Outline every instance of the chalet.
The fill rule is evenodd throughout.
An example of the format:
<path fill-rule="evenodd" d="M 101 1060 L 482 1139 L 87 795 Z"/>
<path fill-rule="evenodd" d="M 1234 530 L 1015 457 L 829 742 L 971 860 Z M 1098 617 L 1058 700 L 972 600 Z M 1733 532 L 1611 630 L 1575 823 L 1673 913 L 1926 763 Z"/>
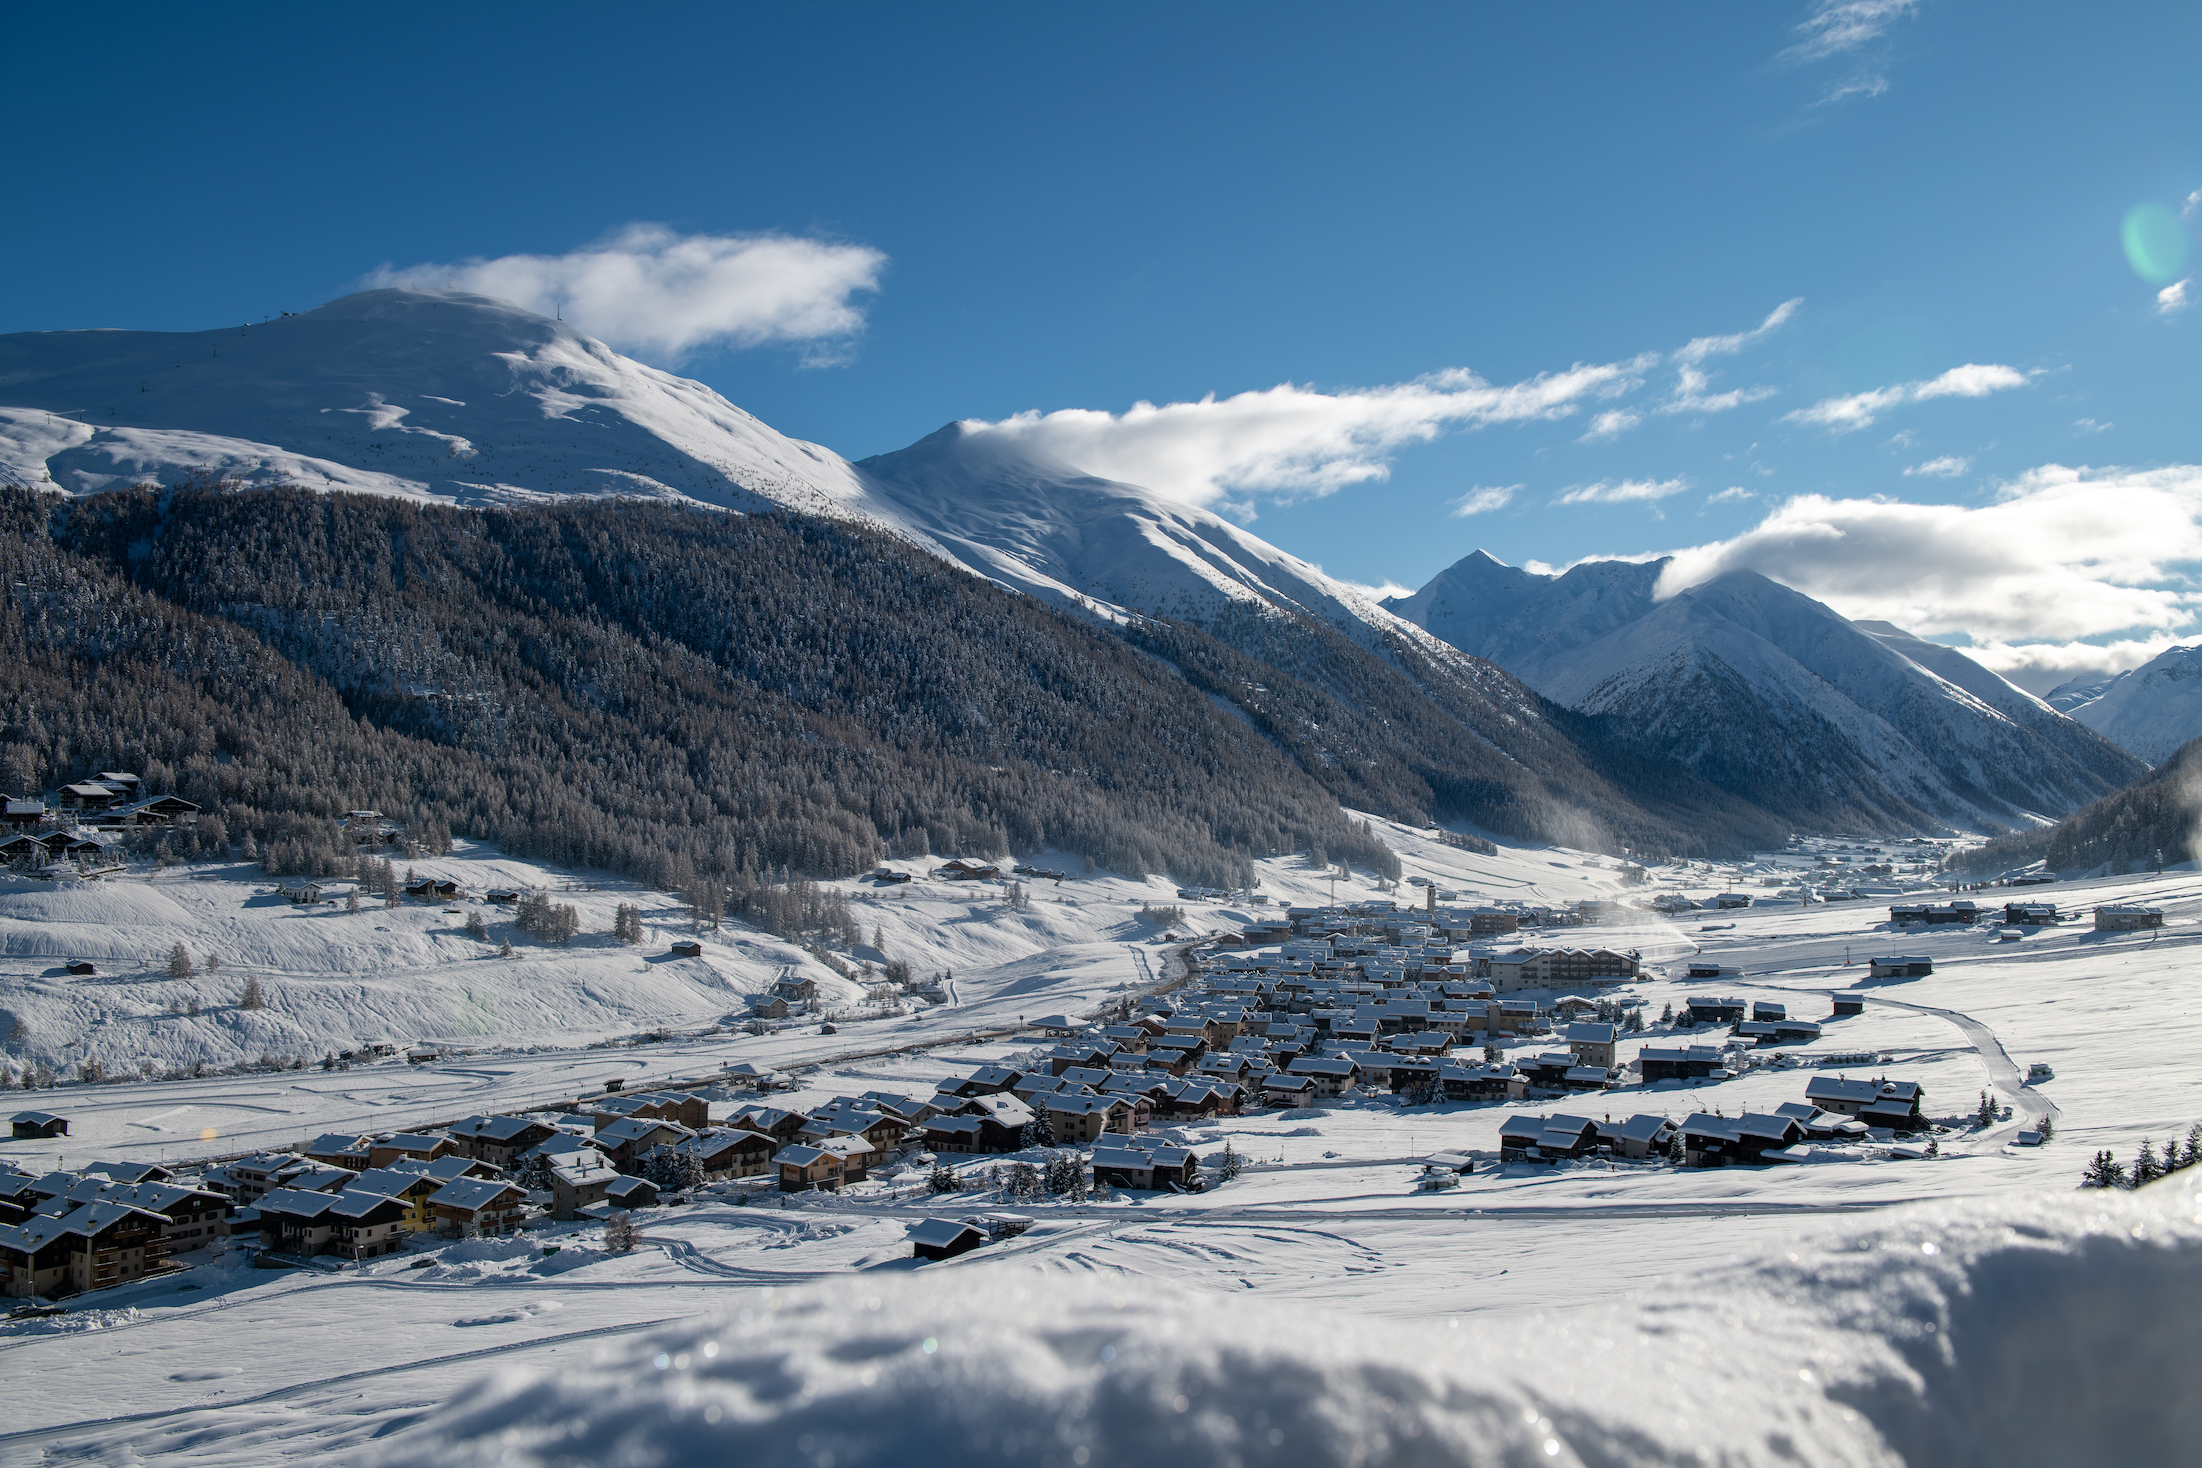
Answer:
<path fill-rule="evenodd" d="M 2136 906 L 2103 906 L 2094 909 L 2095 930 L 2099 932 L 2114 932 L 2135 931 L 2162 928 L 2163 918 L 2160 910 Z"/>
<path fill-rule="evenodd" d="M 1915 978 L 1929 976 L 1933 971 L 1933 962 L 1929 956 L 1876 957 L 1869 961 L 1869 970 L 1871 978 Z"/>
<path fill-rule="evenodd" d="M 1853 1118 L 1822 1110 L 1807 1103 L 1789 1102 L 1776 1106 L 1774 1114 L 1792 1118 L 1798 1122 L 1807 1140 L 1863 1140 L 1868 1129 L 1866 1125 Z"/>
<path fill-rule="evenodd" d="M 1819 1109 L 1857 1118 L 1876 1126 L 1890 1126 L 1896 1130 L 1915 1130 L 1924 1124 L 1919 1114 L 1924 1089 L 1914 1082 L 1852 1080 L 1844 1077 L 1815 1076 L 1807 1083 L 1805 1100 Z M 1893 1127 L 1891 1120 L 1871 1120 L 1865 1114 L 1872 1109 L 1887 1118 L 1901 1112 L 1905 1124 Z"/>
<path fill-rule="evenodd" d="M 1603 1071 L 1612 1069 L 1616 1061 L 1617 1026 L 1610 1023 L 1578 1023 L 1568 1025 L 1564 1037 L 1578 1065 L 1597 1068 Z"/>
<path fill-rule="evenodd" d="M 69 1123 L 65 1117 L 38 1111 L 25 1111 L 14 1114 L 11 1120 L 12 1140 L 30 1140 L 49 1139 L 68 1135 Z"/>
<path fill-rule="evenodd" d="M 675 941 L 670 946 L 670 955 L 676 957 L 700 958 L 703 954 L 703 945 L 698 941 Z"/>
<path fill-rule="evenodd" d="M 359 1191 L 349 1191 L 334 1196 L 325 1215 L 331 1223 L 330 1251 L 358 1260 L 400 1251 L 406 1232 L 407 1204 L 401 1199 Z"/>
<path fill-rule="evenodd" d="M 141 777 L 134 773 L 114 771 L 101 771 L 96 777 L 99 783 L 113 790 L 126 799 L 135 799 L 139 794 L 142 783 Z"/>
<path fill-rule="evenodd" d="M 463 1236 L 496 1234 L 517 1226 L 525 1212 L 525 1193 L 516 1185 L 502 1180 L 471 1178 L 461 1178 L 448 1183 L 430 1198 L 429 1204 L 439 1224 Z"/>
<path fill-rule="evenodd" d="M 688 1093 L 638 1092 L 603 1098 L 592 1106 L 592 1125 L 599 1131 L 619 1120 L 631 1118 L 657 1119 L 675 1122 L 692 1130 L 699 1130 L 709 1124 L 708 1103 L 704 1098 Z"/>
<path fill-rule="evenodd" d="M 679 1144 L 678 1150 L 694 1159 L 706 1180 L 716 1180 L 764 1175 L 777 1144 L 763 1133 L 741 1129 L 707 1131 Z"/>
<path fill-rule="evenodd" d="M 981 1065 L 971 1076 L 944 1080 L 936 1086 L 936 1095 L 960 1098 L 1010 1091 L 1020 1078 L 1022 1073 L 1012 1068 L 991 1064 Z"/>
<path fill-rule="evenodd" d="M 1095 1142 L 1106 1133 L 1130 1134 L 1132 1130 L 1131 1106 L 1120 1098 L 1111 1096 L 1044 1093 L 1035 1098 L 1035 1106 L 1047 1119 L 1057 1145 L 1076 1146 Z"/>
<path fill-rule="evenodd" d="M 348 1194 L 368 1194 L 393 1199 L 401 1204 L 399 1224 L 406 1233 L 426 1232 L 436 1225 L 436 1217 L 429 1201 L 450 1180 L 408 1167 L 371 1170 L 362 1174 L 343 1191 Z"/>
<path fill-rule="evenodd" d="M 883 1157 L 901 1146 L 909 1127 L 901 1118 L 842 1100 L 809 1113 L 804 1125 L 798 1133 L 798 1140 L 813 1141 L 836 1136 L 860 1136 L 869 1143 L 876 1154 Z"/>
<path fill-rule="evenodd" d="M 321 1166 L 343 1168 L 355 1173 L 367 1171 L 373 1165 L 372 1154 L 376 1138 L 369 1134 L 338 1133 L 321 1135 L 304 1145 L 302 1155 Z"/>
<path fill-rule="evenodd" d="M 952 1258 L 977 1248 L 988 1242 L 988 1232 L 971 1224 L 954 1220 L 934 1218 L 908 1225 L 906 1236 L 911 1245 L 913 1258 L 936 1261 Z"/>
<path fill-rule="evenodd" d="M 1753 894 L 1738 892 L 1722 892 L 1714 895 L 1713 904 L 1716 909 L 1746 909 L 1752 906 L 1754 901 Z"/>
<path fill-rule="evenodd" d="M 557 1129 L 546 1123 L 524 1117 L 479 1115 L 464 1119 L 447 1129 L 457 1152 L 504 1169 L 514 1166 L 521 1156 L 554 1136 Z"/>
<path fill-rule="evenodd" d="M 200 806 L 173 795 L 164 795 L 129 808 L 127 813 L 133 824 L 141 826 L 170 826 L 195 824 L 200 814 Z"/>
<path fill-rule="evenodd" d="M 484 900 L 488 903 L 501 906 L 510 906 L 516 904 L 520 894 L 515 890 L 493 888 L 485 891 Z"/>
<path fill-rule="evenodd" d="M 1759 1022 L 1779 1021 L 1787 1018 L 1785 1004 L 1771 1002 L 1757 1001 L 1751 1005 L 1751 1020 Z"/>
<path fill-rule="evenodd" d="M 263 1248 L 300 1258 L 310 1258 L 325 1251 L 334 1239 L 337 1221 L 329 1211 L 339 1195 L 335 1193 L 293 1188 L 273 1188 L 255 1203 Z"/>
<path fill-rule="evenodd" d="M 1883 1095 L 1861 1107 L 1856 1114 L 1856 1120 L 1869 1128 L 1885 1129 L 1896 1134 L 1907 1134 L 1925 1129 L 1927 1124 L 1919 1109 L 1917 1102 L 1893 1095 Z"/>
<path fill-rule="evenodd" d="M 1488 970 L 1481 976 L 1488 977 L 1499 994 L 1526 989 L 1567 987 L 1582 984 L 1633 978 L 1638 975 L 1639 961 L 1635 953 L 1623 954 L 1605 949 L 1520 949 L 1488 958 Z"/>
<path fill-rule="evenodd" d="M 1664 1117 L 1639 1114 L 1620 1122 L 1604 1122 L 1599 1125 L 1599 1137 L 1615 1157 L 1632 1160 L 1645 1160 L 1655 1155 L 1665 1155 L 1677 1130 L 1675 1123 Z"/>
<path fill-rule="evenodd" d="M 1316 1081 L 1313 1076 L 1284 1073 L 1272 1073 L 1262 1079 L 1262 1104 L 1272 1107 L 1303 1107 L 1315 1098 Z"/>
<path fill-rule="evenodd" d="M 2003 922 L 2017 926 L 2038 926 L 2055 925 L 2061 921 L 2055 903 L 2041 902 L 2012 902 L 2005 905 Z"/>
<path fill-rule="evenodd" d="M 65 971 L 72 976 L 91 976 L 96 974 L 97 970 L 94 964 L 86 960 L 70 960 L 65 965 Z"/>
<path fill-rule="evenodd" d="M 1981 910 L 1972 901 L 1960 899 L 1945 905 L 1907 904 L 1892 905 L 1889 910 L 1891 923 L 1900 926 L 1909 924 L 1940 925 L 1972 925 L 1977 919 Z"/>
<path fill-rule="evenodd" d="M 1436 1079 L 1439 1089 L 1447 1100 L 1481 1102 L 1522 1098 L 1526 1096 L 1527 1080 L 1512 1064 L 1475 1064 L 1459 1061 L 1440 1062 Z"/>
<path fill-rule="evenodd" d="M 594 1142 L 621 1171 L 630 1172 L 639 1169 L 643 1158 L 659 1146 L 675 1146 L 695 1134 L 678 1123 L 651 1117 L 635 1116 L 620 1119 L 596 1131 Z"/>
<path fill-rule="evenodd" d="M 49 857 L 48 849 L 43 843 L 29 835 L 18 835 L 0 843 L 0 861 L 5 861 L 12 865 L 23 865 L 34 866 L 43 864 Z"/>
<path fill-rule="evenodd" d="M 429 1161 L 458 1151 L 458 1145 L 451 1136 L 440 1131 L 420 1134 L 398 1133 L 374 1139 L 370 1145 L 368 1166 L 380 1168 L 402 1159 Z"/>
<path fill-rule="evenodd" d="M 1190 1149 L 1155 1142 L 1110 1138 L 1098 1143 L 1093 1150 L 1094 1183 L 1136 1190 L 1170 1191 L 1193 1191 L 1198 1189 L 1198 1163 Z"/>
<path fill-rule="evenodd" d="M 1837 1018 L 1855 1017 L 1862 1014 L 1864 1005 L 1863 997 L 1847 995 L 1835 995 L 1832 1001 L 1832 1017 Z"/>
<path fill-rule="evenodd" d="M 61 851 L 68 859 L 81 865 L 99 861 L 104 855 L 107 848 L 102 842 L 80 835 L 72 835 Z"/>
<path fill-rule="evenodd" d="M 771 991 L 773 996 L 784 1000 L 793 1007 L 808 1008 L 815 1005 L 819 993 L 816 981 L 807 977 L 788 975 L 776 980 Z"/>
<path fill-rule="evenodd" d="M 985 880 L 999 878 L 1000 870 L 997 865 L 966 859 L 953 859 L 938 867 L 931 873 L 934 877 L 949 880 Z"/>
<path fill-rule="evenodd" d="M 133 1184 L 170 1181 L 175 1175 L 170 1169 L 155 1163 L 108 1160 L 98 1160 L 87 1165 L 84 1170 L 87 1176 L 98 1176 L 121 1184 Z"/>
<path fill-rule="evenodd" d="M 766 993 L 753 993 L 748 996 L 748 1007 L 754 1017 L 764 1019 L 787 1019 L 792 1012 L 788 1000 L 776 994 Z"/>
<path fill-rule="evenodd" d="M 10 797 L 0 802 L 0 825 L 16 829 L 34 828 L 47 818 L 47 810 L 41 799 L 19 799 Z"/>
<path fill-rule="evenodd" d="M 858 1102 L 870 1109 L 900 1120 L 907 1129 L 914 1129 L 936 1112 L 937 1108 L 934 1104 L 894 1093 L 874 1090 L 865 1092 L 857 1098 Z"/>
<path fill-rule="evenodd" d="M 1023 1103 L 1012 1100 L 998 1110 L 977 1109 L 963 1114 L 934 1116 L 923 1125 L 923 1142 L 927 1148 L 937 1153 L 1006 1153 L 1021 1150 L 1025 1144 L 1026 1129 L 1032 1122 L 1032 1113 Z"/>
<path fill-rule="evenodd" d="M 1720 998 L 1709 996 L 1694 996 L 1688 1000 L 1684 1016 L 1687 1023 L 1693 1025 L 1741 1023 L 1746 1017 L 1746 1002 L 1739 998 Z"/>
<path fill-rule="evenodd" d="M 1080 1044 L 1059 1044 L 1050 1048 L 1045 1057 L 1051 1073 L 1059 1077 L 1072 1068 L 1106 1067 L 1111 1053 L 1107 1048 Z"/>
<path fill-rule="evenodd" d="M 1033 1021 L 1031 1027 L 1040 1030 L 1044 1035 L 1055 1038 L 1071 1038 L 1087 1028 L 1083 1022 L 1061 1014 L 1052 1014 Z"/>
<path fill-rule="evenodd" d="M 1334 1099 L 1355 1084 L 1359 1077 L 1359 1066 L 1351 1059 L 1335 1056 L 1322 1057 L 1302 1056 L 1292 1062 L 1288 1073 L 1310 1078 L 1314 1083 L 1314 1092 L 1317 1099 Z"/>
<path fill-rule="evenodd" d="M 808 1119 L 799 1113 L 761 1105 L 741 1108 L 729 1121 L 732 1126 L 765 1134 L 783 1145 L 794 1141 Z"/>
<path fill-rule="evenodd" d="M 117 803 L 122 797 L 121 792 L 102 783 L 86 781 L 64 786 L 59 791 L 61 807 L 65 810 L 91 811 L 104 810 Z"/>
<path fill-rule="evenodd" d="M 1747 1113 L 1737 1118 L 1724 1118 L 1696 1112 L 1681 1124 L 1686 1164 L 1695 1167 L 1759 1164 L 1769 1160 L 1766 1154 L 1785 1149 L 1804 1139 L 1804 1128 L 1795 1118 L 1776 1114 Z"/>
<path fill-rule="evenodd" d="M 583 1151 L 569 1155 L 552 1166 L 550 1172 L 553 1219 L 570 1220 L 581 1216 L 582 1211 L 604 1203 L 609 1187 L 624 1176 L 602 1155 L 593 1151 Z"/>
<path fill-rule="evenodd" d="M 159 1213 L 122 1202 L 98 1198 L 58 1216 L 39 1216 L 0 1230 L 0 1278 L 5 1280 L 5 1293 L 14 1297 L 57 1296 L 108 1288 L 161 1272 L 166 1265 L 165 1218 Z"/>
<path fill-rule="evenodd" d="M 655 1207 L 659 1200 L 659 1190 L 656 1184 L 645 1178 L 634 1176 L 620 1176 L 605 1188 L 604 1204 L 607 1208 L 621 1210 Z"/>
<path fill-rule="evenodd" d="M 1550 1162 L 1587 1155 L 1595 1150 L 1598 1140 L 1598 1124 L 1587 1118 L 1556 1114 L 1548 1118 L 1537 1115 L 1518 1115 L 1511 1117 L 1501 1126 L 1501 1162 L 1528 1161 Z"/>
<path fill-rule="evenodd" d="M 870 1147 L 861 1138 L 835 1137 L 816 1145 L 797 1143 L 783 1148 L 770 1160 L 778 1168 L 782 1192 L 798 1192 L 816 1190 L 836 1191 L 848 1183 L 863 1180 Z"/>
<path fill-rule="evenodd" d="M 318 905 L 323 899 L 323 890 L 319 883 L 312 882 L 302 882 L 283 885 L 278 888 L 279 895 L 295 905 Z"/>

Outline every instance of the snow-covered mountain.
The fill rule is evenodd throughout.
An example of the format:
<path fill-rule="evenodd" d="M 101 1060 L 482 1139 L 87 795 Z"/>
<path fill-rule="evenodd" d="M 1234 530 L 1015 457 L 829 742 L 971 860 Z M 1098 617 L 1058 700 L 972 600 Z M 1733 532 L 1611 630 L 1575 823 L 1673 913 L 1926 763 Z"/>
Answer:
<path fill-rule="evenodd" d="M 2051 691 L 2049 704 L 2151 764 L 2161 764 L 2185 743 L 2202 736 L 2202 646 L 2171 647 L 2147 663 L 2106 680 L 2075 680 Z"/>
<path fill-rule="evenodd" d="M 1099 479 L 955 423 L 902 451 L 853 465 L 830 450 L 784 436 L 702 384 L 632 361 L 573 328 L 496 299 L 454 292 L 389 289 L 359 293 L 275 322 L 198 332 L 72 331 L 0 335 L 0 482 L 51 483 L 73 494 L 195 475 L 428 498 L 470 506 L 550 497 L 646 495 L 745 510 L 782 507 L 886 526 L 1002 585 L 1113 618 L 1132 611 L 1203 619 L 1226 606 L 1255 604 L 1312 615 L 1368 646 L 1384 635 L 1419 635 L 1348 588 L 1213 514 L 1135 486 Z"/>
<path fill-rule="evenodd" d="M 46 481 L 74 494 L 190 475 L 430 498 L 471 505 L 569 495 L 680 497 L 739 510 L 781 505 L 817 513 L 862 517 L 864 486 L 837 454 L 781 435 L 704 385 L 634 362 L 568 326 L 501 301 L 458 292 L 366 291 L 269 323 L 188 333 L 90 330 L 0 335 L 0 480 Z"/>
<path fill-rule="evenodd" d="M 1590 713 L 1612 715 L 1637 742 L 1687 763 L 1754 802 L 1801 820 L 1910 825 L 2063 815 L 2131 781 L 2141 769 L 2126 753 L 1953 650 L 1884 623 L 1853 624 L 1823 605 L 1752 572 L 1733 572 L 1661 600 L 1654 593 L 1665 562 L 1589 562 L 1553 577 L 1508 567 L 1478 551 L 1388 608 L 1460 647 L 1499 663 L 1551 698 Z"/>

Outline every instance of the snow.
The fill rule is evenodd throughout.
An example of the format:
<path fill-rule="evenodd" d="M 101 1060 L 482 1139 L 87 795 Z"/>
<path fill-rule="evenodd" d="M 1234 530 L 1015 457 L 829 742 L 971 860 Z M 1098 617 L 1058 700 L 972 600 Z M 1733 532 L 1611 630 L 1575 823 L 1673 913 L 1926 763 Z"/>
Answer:
<path fill-rule="evenodd" d="M 2052 691 L 2050 701 L 2070 716 L 2152 764 L 2161 764 L 2185 743 L 2202 735 L 2202 646 L 2171 647 L 2141 666 L 2094 684 L 2075 682 Z"/>
<path fill-rule="evenodd" d="M 1752 572 L 1733 572 L 1661 599 L 1656 592 L 1664 562 L 1590 562 L 1548 577 L 1509 567 L 1479 552 L 1449 568 L 1416 594 L 1386 606 L 1465 651 L 1491 659 L 1551 698 L 1676 740 L 1687 755 L 1732 727 L 1745 727 L 1806 758 L 1830 793 L 1883 807 L 1892 823 L 1915 824 L 1919 810 L 1962 825 L 2031 811 L 2061 814 L 2107 792 L 2136 773 L 2057 711 L 1951 648 L 1925 641 L 1886 623 L 1850 623 L 1829 608 Z"/>
<path fill-rule="evenodd" d="M 469 506 L 571 497 L 644 496 L 746 510 L 784 507 L 884 528 L 997 584 L 1110 619 L 1132 612 L 1203 619 L 1231 606 L 1253 605 L 1312 615 L 1366 645 L 1405 636 L 1442 661 L 1458 661 L 1452 650 L 1324 573 L 1209 512 L 1135 486 L 1101 480 L 955 423 L 902 451 L 853 465 L 827 449 L 783 436 L 705 386 L 630 360 L 568 326 L 491 298 L 449 291 L 388 289 L 363 292 L 278 321 L 192 333 L 81 331 L 0 335 L 0 481 L 47 482 L 77 494 L 196 474 L 429 499 Z"/>

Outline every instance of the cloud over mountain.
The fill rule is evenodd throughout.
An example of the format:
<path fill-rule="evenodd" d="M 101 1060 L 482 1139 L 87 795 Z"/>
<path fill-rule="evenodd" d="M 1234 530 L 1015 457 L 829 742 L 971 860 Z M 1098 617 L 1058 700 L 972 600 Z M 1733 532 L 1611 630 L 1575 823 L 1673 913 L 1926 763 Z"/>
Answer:
<path fill-rule="evenodd" d="M 793 344 L 819 363 L 837 359 L 866 324 L 859 297 L 876 291 L 888 256 L 869 246 L 776 234 L 684 235 L 659 225 L 638 222 L 591 246 L 562 255 L 522 254 L 444 264 L 377 268 L 365 281 L 370 287 L 449 288 L 504 299 L 546 316 L 555 314 L 621 350 L 669 363 L 709 348 Z"/>

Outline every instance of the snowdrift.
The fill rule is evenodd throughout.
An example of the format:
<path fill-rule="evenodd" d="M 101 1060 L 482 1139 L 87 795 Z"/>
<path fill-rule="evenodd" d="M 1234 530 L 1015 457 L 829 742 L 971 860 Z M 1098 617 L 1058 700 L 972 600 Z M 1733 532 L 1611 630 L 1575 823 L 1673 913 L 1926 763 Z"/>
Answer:
<path fill-rule="evenodd" d="M 828 1468 L 1007 1461 L 1043 1464 L 1925 1464 L 2130 1463 L 2185 1461 L 2202 1426 L 2202 1403 L 2186 1380 L 2202 1349 L 2202 1317 L 2190 1308 L 2202 1279 L 2202 1198 L 2184 1174 L 2139 1195 L 2069 1194 L 1901 1209 L 1766 1260 L 1592 1310 L 1447 1318 L 1440 1300 L 1415 1324 L 1389 1324 L 1159 1288 L 1129 1277 L 1067 1277 L 981 1260 L 858 1276 L 833 1289 L 746 1295 L 746 1305 L 606 1349 L 587 1365 L 495 1375 L 378 1445 L 369 1461 L 386 1464 L 789 1462 Z"/>

